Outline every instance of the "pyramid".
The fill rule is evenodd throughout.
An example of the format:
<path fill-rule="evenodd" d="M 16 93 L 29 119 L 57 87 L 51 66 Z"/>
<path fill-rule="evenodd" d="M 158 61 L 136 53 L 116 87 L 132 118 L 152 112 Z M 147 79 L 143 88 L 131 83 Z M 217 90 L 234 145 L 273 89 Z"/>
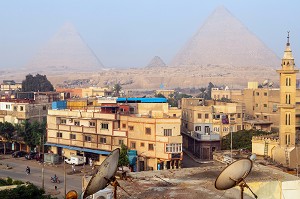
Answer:
<path fill-rule="evenodd" d="M 76 30 L 72 24 L 66 23 L 57 33 L 37 54 L 26 67 L 27 69 L 34 70 L 79 70 L 83 71 L 88 70 L 98 70 L 103 68 L 103 64 L 101 62 L 94 53 L 88 46 L 84 41 L 80 35 Z"/>
<path fill-rule="evenodd" d="M 208 18 L 203 25 L 198 31 L 177 54 L 170 63 L 170 66 L 211 66 L 216 65 L 220 66 L 224 65 L 231 66 L 244 67 L 259 66 L 276 68 L 280 62 L 279 57 L 266 46 L 224 7 L 222 6 L 216 9 Z"/>
<path fill-rule="evenodd" d="M 153 57 L 152 59 L 146 67 L 147 68 L 162 67 L 166 67 L 166 65 L 164 61 L 158 56 Z"/>

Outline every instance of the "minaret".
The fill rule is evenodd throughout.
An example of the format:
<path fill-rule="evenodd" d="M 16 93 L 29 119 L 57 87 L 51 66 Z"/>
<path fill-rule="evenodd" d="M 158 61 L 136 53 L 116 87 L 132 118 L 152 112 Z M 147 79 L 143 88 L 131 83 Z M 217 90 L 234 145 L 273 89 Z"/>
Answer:
<path fill-rule="evenodd" d="M 294 60 L 290 46 L 289 39 L 289 32 L 288 30 L 287 42 L 281 64 L 282 68 L 276 71 L 280 74 L 280 104 L 278 105 L 280 112 L 280 118 L 279 139 L 279 143 L 281 147 L 294 147 L 295 145 L 296 133 L 295 126 L 296 120 L 295 122 L 296 89 L 296 74 L 300 70 L 295 69 L 295 65 Z"/>

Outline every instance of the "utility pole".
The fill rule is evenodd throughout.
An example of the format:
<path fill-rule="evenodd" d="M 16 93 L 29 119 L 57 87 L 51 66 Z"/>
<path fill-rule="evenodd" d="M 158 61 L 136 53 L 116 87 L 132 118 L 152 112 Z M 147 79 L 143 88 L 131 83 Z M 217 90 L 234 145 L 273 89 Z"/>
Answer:
<path fill-rule="evenodd" d="M 64 158 L 63 157 L 64 165 L 64 196 L 65 198 L 67 193 L 66 190 L 66 182 L 67 184 L 66 179 L 66 171 L 65 158 L 64 151 L 62 151 Z"/>

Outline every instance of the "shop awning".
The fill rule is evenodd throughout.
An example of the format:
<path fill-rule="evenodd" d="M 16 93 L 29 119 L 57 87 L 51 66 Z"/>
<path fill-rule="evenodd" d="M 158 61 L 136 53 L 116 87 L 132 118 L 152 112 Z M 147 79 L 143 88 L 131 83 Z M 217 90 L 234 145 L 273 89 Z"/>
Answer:
<path fill-rule="evenodd" d="M 68 149 L 73 150 L 84 152 L 94 153 L 96 154 L 105 155 L 109 155 L 111 152 L 99 150 L 93 149 L 84 148 L 72 146 L 58 144 L 52 143 L 45 143 L 44 145 L 48 146 L 52 146 L 64 148 Z"/>

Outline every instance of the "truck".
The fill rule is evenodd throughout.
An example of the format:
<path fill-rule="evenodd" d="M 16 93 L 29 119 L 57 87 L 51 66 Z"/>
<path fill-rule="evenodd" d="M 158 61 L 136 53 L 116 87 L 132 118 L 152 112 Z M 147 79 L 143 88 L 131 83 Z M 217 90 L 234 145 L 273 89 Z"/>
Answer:
<path fill-rule="evenodd" d="M 86 157 L 80 156 L 73 156 L 75 155 L 71 156 L 70 158 L 66 159 L 65 160 L 66 163 L 74 165 L 78 165 L 85 164 L 86 162 Z"/>

